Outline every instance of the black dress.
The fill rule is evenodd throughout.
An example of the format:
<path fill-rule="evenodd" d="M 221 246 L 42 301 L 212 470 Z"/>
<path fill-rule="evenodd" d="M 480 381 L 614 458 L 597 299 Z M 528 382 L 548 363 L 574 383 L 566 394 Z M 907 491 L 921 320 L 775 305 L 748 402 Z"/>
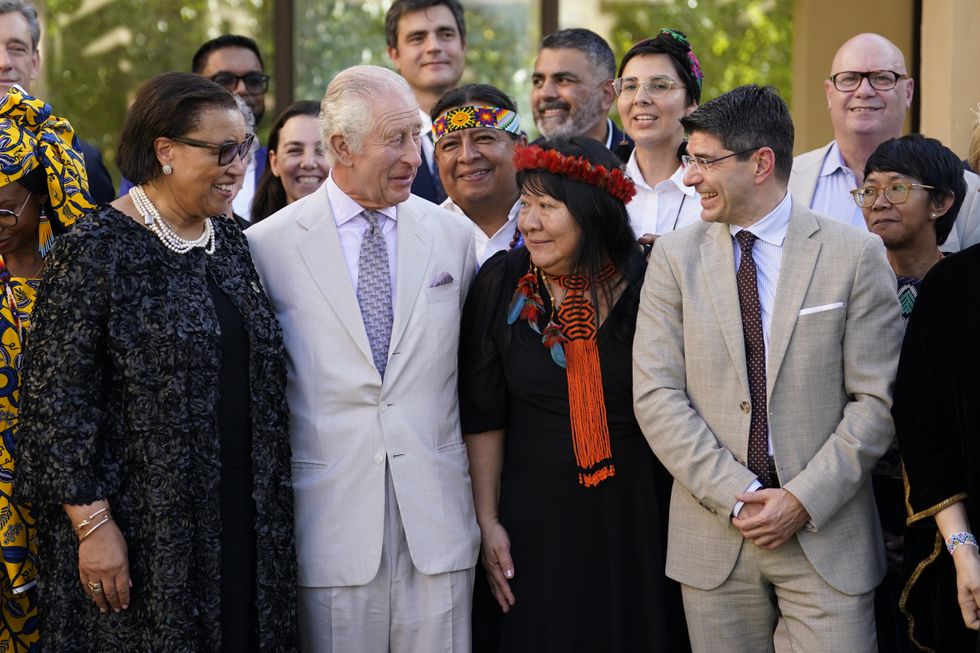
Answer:
<path fill-rule="evenodd" d="M 528 269 L 528 254 L 524 248 L 497 254 L 483 265 L 464 309 L 461 349 L 461 415 L 464 434 L 506 428 L 506 443 L 499 504 L 500 521 L 509 534 L 516 575 L 511 582 L 516 604 L 503 616 L 483 578 L 477 582 L 474 600 L 474 650 L 507 652 L 590 651 L 618 652 L 669 651 L 685 648 L 686 638 L 677 587 L 664 576 L 667 475 L 650 450 L 633 414 L 631 353 L 639 287 L 626 290 L 601 327 L 597 335 L 615 476 L 590 489 L 580 485 L 572 446 L 566 372 L 554 363 L 540 336 L 522 320 L 508 327 L 505 314 L 518 280 Z M 550 309 L 546 298 L 544 326 Z M 643 261 L 637 252 L 638 274 Z"/>
<path fill-rule="evenodd" d="M 980 246 L 974 246 L 937 262 L 922 282 L 906 332 L 896 379 L 893 415 L 906 476 L 905 501 L 908 525 L 905 542 L 904 563 L 906 581 L 900 606 L 908 619 L 908 631 L 922 650 L 953 653 L 980 650 L 980 637 L 964 626 L 956 597 L 955 569 L 933 518 L 937 512 L 962 500 L 975 534 L 980 528 L 980 325 Z"/>
<path fill-rule="evenodd" d="M 296 582 L 285 361 L 281 332 L 249 256 L 243 233 L 231 220 L 213 219 L 218 247 L 210 257 L 198 248 L 183 256 L 168 251 L 150 231 L 110 206 L 102 206 L 55 240 L 38 294 L 25 361 L 16 479 L 19 499 L 31 502 L 37 515 L 40 613 L 43 649 L 61 653 L 113 651 L 194 652 L 249 650 L 223 641 L 228 627 L 243 629 L 261 651 L 297 651 Z M 129 610 L 102 615 L 83 591 L 77 565 L 77 539 L 62 509 L 63 503 L 85 504 L 104 497 L 111 504 L 114 522 L 125 537 L 133 586 Z"/>

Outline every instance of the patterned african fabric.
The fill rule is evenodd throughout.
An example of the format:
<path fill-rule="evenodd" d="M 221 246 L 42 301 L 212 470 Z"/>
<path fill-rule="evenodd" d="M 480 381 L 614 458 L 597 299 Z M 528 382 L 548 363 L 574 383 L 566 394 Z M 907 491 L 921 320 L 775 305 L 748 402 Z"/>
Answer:
<path fill-rule="evenodd" d="M 34 600 L 34 589 L 37 573 L 36 562 L 35 519 L 30 507 L 13 502 L 14 459 L 19 408 L 22 346 L 18 324 L 26 332 L 40 279 L 7 277 L 0 304 L 0 434 L 0 536 L 4 573 L 0 574 L 0 651 L 7 653 L 39 650 L 39 636 L 37 607 Z M 14 308 L 9 304 L 12 297 Z"/>

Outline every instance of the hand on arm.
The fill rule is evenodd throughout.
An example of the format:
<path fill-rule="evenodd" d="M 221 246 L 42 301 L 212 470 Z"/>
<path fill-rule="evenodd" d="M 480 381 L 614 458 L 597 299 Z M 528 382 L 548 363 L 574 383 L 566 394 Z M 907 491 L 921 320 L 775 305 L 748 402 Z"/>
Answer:
<path fill-rule="evenodd" d="M 772 550 L 778 548 L 792 537 L 809 521 L 810 517 L 806 510 L 795 496 L 787 490 L 779 488 L 761 490 L 739 494 L 735 498 L 745 504 L 732 522 L 742 533 L 744 537 L 757 546 Z"/>
<path fill-rule="evenodd" d="M 127 546 L 121 533 L 110 516 L 108 502 L 103 499 L 86 505 L 65 504 L 63 508 L 80 538 L 78 551 L 79 577 L 85 591 L 104 614 L 110 608 L 116 612 L 129 608 L 131 582 L 129 574 Z"/>
<path fill-rule="evenodd" d="M 500 480 L 503 459 L 505 432 L 501 429 L 475 434 L 469 434 L 464 437 L 467 447 L 475 506 L 482 537 L 481 546 L 481 561 L 486 571 L 491 590 L 503 612 L 507 613 L 516 600 L 508 582 L 515 576 L 515 568 L 511 558 L 509 536 L 498 520 L 498 507 Z"/>
<path fill-rule="evenodd" d="M 957 598 L 966 627 L 975 630 L 980 630 L 980 553 L 974 545 L 958 545 L 951 554 L 956 571 Z M 954 533 L 970 532 L 970 526 L 965 507 L 961 501 L 946 508 L 935 515 L 935 521 L 945 541 Z"/>

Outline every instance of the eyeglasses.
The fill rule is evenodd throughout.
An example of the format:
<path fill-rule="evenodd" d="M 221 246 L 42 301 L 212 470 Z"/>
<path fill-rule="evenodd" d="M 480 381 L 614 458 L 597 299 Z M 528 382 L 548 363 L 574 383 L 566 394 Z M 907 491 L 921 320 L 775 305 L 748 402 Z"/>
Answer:
<path fill-rule="evenodd" d="M 641 87 L 645 90 L 647 95 L 652 98 L 662 98 L 675 87 L 679 88 L 681 85 L 670 77 L 662 76 L 658 76 L 642 81 L 632 77 L 626 78 L 618 78 L 613 80 L 613 87 L 617 96 L 624 96 L 629 97 L 635 95 Z"/>
<path fill-rule="evenodd" d="M 843 92 L 851 92 L 857 90 L 863 79 L 867 78 L 872 88 L 881 91 L 886 91 L 894 89 L 899 81 L 907 78 L 908 76 L 897 72 L 885 70 L 877 70 L 867 72 L 845 71 L 834 74 L 828 78 L 837 90 Z"/>
<path fill-rule="evenodd" d="M 33 193 L 28 193 L 27 197 L 24 201 L 19 210 L 15 212 L 7 209 L 0 209 L 0 226 L 5 227 L 11 227 L 15 226 L 20 215 L 24 210 Z"/>
<path fill-rule="evenodd" d="M 233 142 L 218 144 L 192 139 L 181 137 L 170 137 L 170 139 L 176 142 L 191 146 L 212 149 L 217 151 L 219 166 L 226 166 L 231 164 L 236 156 L 244 160 L 249 153 L 254 139 L 254 134 L 248 134 L 241 143 Z"/>
<path fill-rule="evenodd" d="M 695 166 L 700 172 L 704 172 L 710 170 L 711 166 L 716 163 L 729 158 L 745 154 L 759 149 L 764 146 L 757 146 L 713 159 L 707 160 L 701 157 L 693 157 L 686 154 L 681 156 L 681 161 L 685 169 Z"/>
<path fill-rule="evenodd" d="M 868 208 L 872 207 L 881 193 L 884 193 L 886 200 L 892 204 L 901 204 L 907 201 L 913 189 L 936 190 L 933 186 L 911 183 L 897 183 L 885 187 L 865 186 L 851 190 L 850 193 L 854 199 L 855 203 L 862 208 Z"/>
<path fill-rule="evenodd" d="M 210 77 L 210 79 L 219 85 L 233 92 L 237 86 L 239 81 L 243 82 L 247 92 L 254 95 L 266 92 L 270 79 L 269 75 L 256 72 L 251 72 L 244 75 L 236 75 L 230 72 L 221 71 Z"/>

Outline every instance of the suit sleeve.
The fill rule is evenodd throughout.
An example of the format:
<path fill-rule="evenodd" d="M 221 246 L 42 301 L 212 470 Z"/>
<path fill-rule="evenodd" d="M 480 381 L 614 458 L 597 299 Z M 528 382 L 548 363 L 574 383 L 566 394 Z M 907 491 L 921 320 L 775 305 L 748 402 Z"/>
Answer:
<path fill-rule="evenodd" d="M 757 477 L 735 459 L 729 450 L 722 445 L 692 405 L 687 395 L 682 293 L 667 256 L 662 240 L 657 240 L 653 247 L 641 295 L 633 353 L 633 374 L 634 406 L 637 419 L 653 451 L 678 482 L 687 488 L 702 505 L 716 514 L 725 524 L 729 524 L 736 494 L 745 491 Z"/>
<path fill-rule="evenodd" d="M 95 204 L 99 205 L 110 202 L 116 197 L 111 177 L 104 164 L 101 153 L 94 145 L 79 140 L 78 145 L 84 157 L 86 170 L 91 198 Z"/>
<path fill-rule="evenodd" d="M 848 398 L 841 421 L 802 471 L 784 485 L 803 505 L 810 515 L 813 526 L 818 530 L 865 485 L 870 470 L 886 450 L 894 435 L 894 425 L 890 414 L 893 387 L 902 337 L 902 325 L 895 288 L 895 277 L 885 257 L 884 249 L 877 240 L 869 239 L 860 254 L 853 278 L 842 341 L 843 389 Z"/>

